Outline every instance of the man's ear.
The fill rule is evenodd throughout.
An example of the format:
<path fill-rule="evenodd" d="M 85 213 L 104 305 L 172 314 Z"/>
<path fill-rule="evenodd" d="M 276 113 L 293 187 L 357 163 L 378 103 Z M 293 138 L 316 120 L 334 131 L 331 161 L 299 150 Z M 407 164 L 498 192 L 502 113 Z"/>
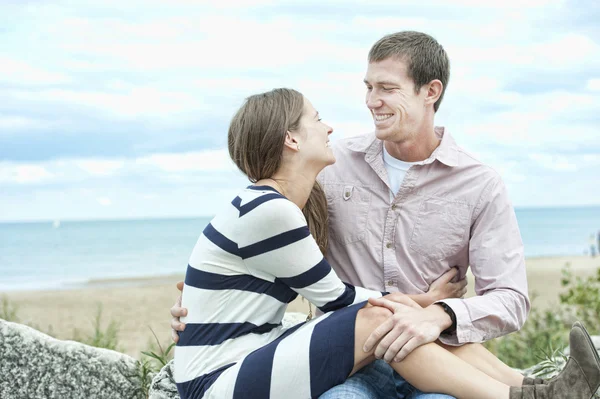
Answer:
<path fill-rule="evenodd" d="M 284 143 L 284 146 L 294 151 L 298 151 L 299 149 L 299 145 L 297 137 L 297 135 L 289 131 L 287 131 Z"/>
<path fill-rule="evenodd" d="M 422 88 L 427 90 L 425 100 L 426 104 L 435 104 L 442 94 L 443 90 L 443 85 L 441 81 L 437 79 L 434 79 Z"/>

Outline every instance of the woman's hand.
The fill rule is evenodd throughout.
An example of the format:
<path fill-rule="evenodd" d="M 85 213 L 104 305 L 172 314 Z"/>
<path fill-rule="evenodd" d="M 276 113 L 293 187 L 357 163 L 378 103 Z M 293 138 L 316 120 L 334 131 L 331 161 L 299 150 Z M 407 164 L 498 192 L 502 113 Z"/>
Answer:
<path fill-rule="evenodd" d="M 382 298 L 384 298 L 391 301 L 415 308 L 421 308 L 423 307 L 409 296 L 405 294 L 397 292 L 396 293 L 392 293 L 387 295 Z"/>
<path fill-rule="evenodd" d="M 451 298 L 461 298 L 467 293 L 467 281 L 466 277 L 456 283 L 452 281 L 458 273 L 458 267 L 454 267 L 441 276 L 431 284 L 428 293 L 431 297 L 433 303 L 434 302 L 444 299 Z"/>
<path fill-rule="evenodd" d="M 182 300 L 181 293 L 176 302 L 170 310 L 172 316 L 171 325 L 172 328 L 171 335 L 174 342 L 177 343 L 179 339 L 178 331 L 184 331 L 185 327 L 185 324 L 180 322 L 180 317 L 184 317 L 187 316 L 187 309 L 182 307 L 181 308 Z M 176 284 L 178 290 L 183 291 L 183 281 L 181 281 Z"/>

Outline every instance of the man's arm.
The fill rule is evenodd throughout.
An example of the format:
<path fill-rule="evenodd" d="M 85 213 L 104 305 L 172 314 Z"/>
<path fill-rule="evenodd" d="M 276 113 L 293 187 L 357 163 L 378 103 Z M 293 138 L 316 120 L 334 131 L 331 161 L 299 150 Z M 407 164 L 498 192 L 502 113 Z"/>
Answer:
<path fill-rule="evenodd" d="M 471 225 L 471 236 L 469 245 L 470 265 L 475 278 L 475 291 L 477 296 L 465 299 L 456 298 L 443 300 L 454 313 L 456 321 L 456 330 L 451 334 L 440 334 L 453 323 L 451 316 L 440 306 L 434 303 L 423 309 L 408 309 L 400 307 L 389 320 L 376 329 L 367 340 L 365 347 L 366 352 L 376 345 L 375 356 L 390 361 L 390 353 L 398 353 L 394 361 L 401 360 L 418 346 L 440 339 L 444 344 L 457 345 L 470 342 L 481 342 L 519 330 L 524 323 L 530 308 L 528 293 L 523 247 L 514 210 L 509 200 L 505 187 L 500 178 L 496 176 L 486 187 L 474 211 L 474 219 Z M 398 307 L 389 301 L 379 300 L 369 300 L 373 305 L 384 306 L 393 311 Z"/>
<path fill-rule="evenodd" d="M 458 273 L 458 268 L 454 267 L 445 273 L 432 283 L 428 291 L 424 294 L 406 295 L 423 308 L 427 307 L 436 302 L 449 298 L 461 298 L 467 293 L 467 281 L 466 277 L 456 282 L 452 282 Z"/>
<path fill-rule="evenodd" d="M 441 336 L 440 340 L 445 344 L 454 345 L 470 342 L 481 342 L 519 330 L 523 326 L 530 309 L 523 246 L 514 210 L 509 200 L 506 188 L 498 176 L 486 188 L 474 213 L 475 217 L 471 227 L 471 236 L 469 246 L 470 267 L 475 278 L 475 291 L 477 296 L 465 299 L 450 299 L 442 300 L 454 311 L 457 321 L 457 332 L 449 336 Z"/>

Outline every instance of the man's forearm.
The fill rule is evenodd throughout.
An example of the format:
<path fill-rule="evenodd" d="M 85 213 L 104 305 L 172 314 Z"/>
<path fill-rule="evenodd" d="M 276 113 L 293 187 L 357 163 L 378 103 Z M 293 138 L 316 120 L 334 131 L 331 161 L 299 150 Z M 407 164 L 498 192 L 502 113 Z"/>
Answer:
<path fill-rule="evenodd" d="M 447 303 L 455 313 L 457 321 L 457 330 L 454 336 L 444 336 L 442 342 L 452 345 L 483 342 L 519 330 L 525 321 L 530 308 L 529 301 L 526 295 L 511 290 L 499 289 L 481 296 L 477 296 L 464 299 L 444 299 L 443 302 Z M 476 318 L 471 317 L 476 314 Z"/>

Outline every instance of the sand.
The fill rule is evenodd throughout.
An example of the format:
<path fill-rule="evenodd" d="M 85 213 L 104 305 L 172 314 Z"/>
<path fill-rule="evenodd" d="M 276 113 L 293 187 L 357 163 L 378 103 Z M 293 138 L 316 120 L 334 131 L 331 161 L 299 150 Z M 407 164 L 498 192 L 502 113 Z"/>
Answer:
<path fill-rule="evenodd" d="M 140 351 L 149 349 L 154 340 L 150 328 L 154 330 L 163 345 L 170 344 L 170 320 L 169 309 L 179 295 L 174 283 L 183 279 L 182 275 L 175 276 L 119 280 L 94 281 L 83 287 L 69 290 L 49 291 L 11 292 L 0 293 L 7 298 L 10 304 L 17 307 L 18 321 L 27 324 L 61 339 L 72 339 L 75 335 L 74 331 L 78 329 L 79 335 L 91 334 L 98 306 L 102 306 L 102 327 L 106 327 L 111 320 L 119 325 L 119 342 L 118 349 L 137 358 L 141 358 Z M 547 308 L 558 302 L 558 294 L 564 290 L 561 286 L 561 268 L 569 262 L 574 275 L 584 277 L 594 275 L 600 266 L 600 257 L 554 257 L 526 259 L 530 295 L 534 296 L 533 306 L 537 308 Z M 289 306 L 288 311 L 308 312 L 308 303 L 297 300 Z M 469 296 L 474 294 L 473 276 L 469 276 Z"/>

